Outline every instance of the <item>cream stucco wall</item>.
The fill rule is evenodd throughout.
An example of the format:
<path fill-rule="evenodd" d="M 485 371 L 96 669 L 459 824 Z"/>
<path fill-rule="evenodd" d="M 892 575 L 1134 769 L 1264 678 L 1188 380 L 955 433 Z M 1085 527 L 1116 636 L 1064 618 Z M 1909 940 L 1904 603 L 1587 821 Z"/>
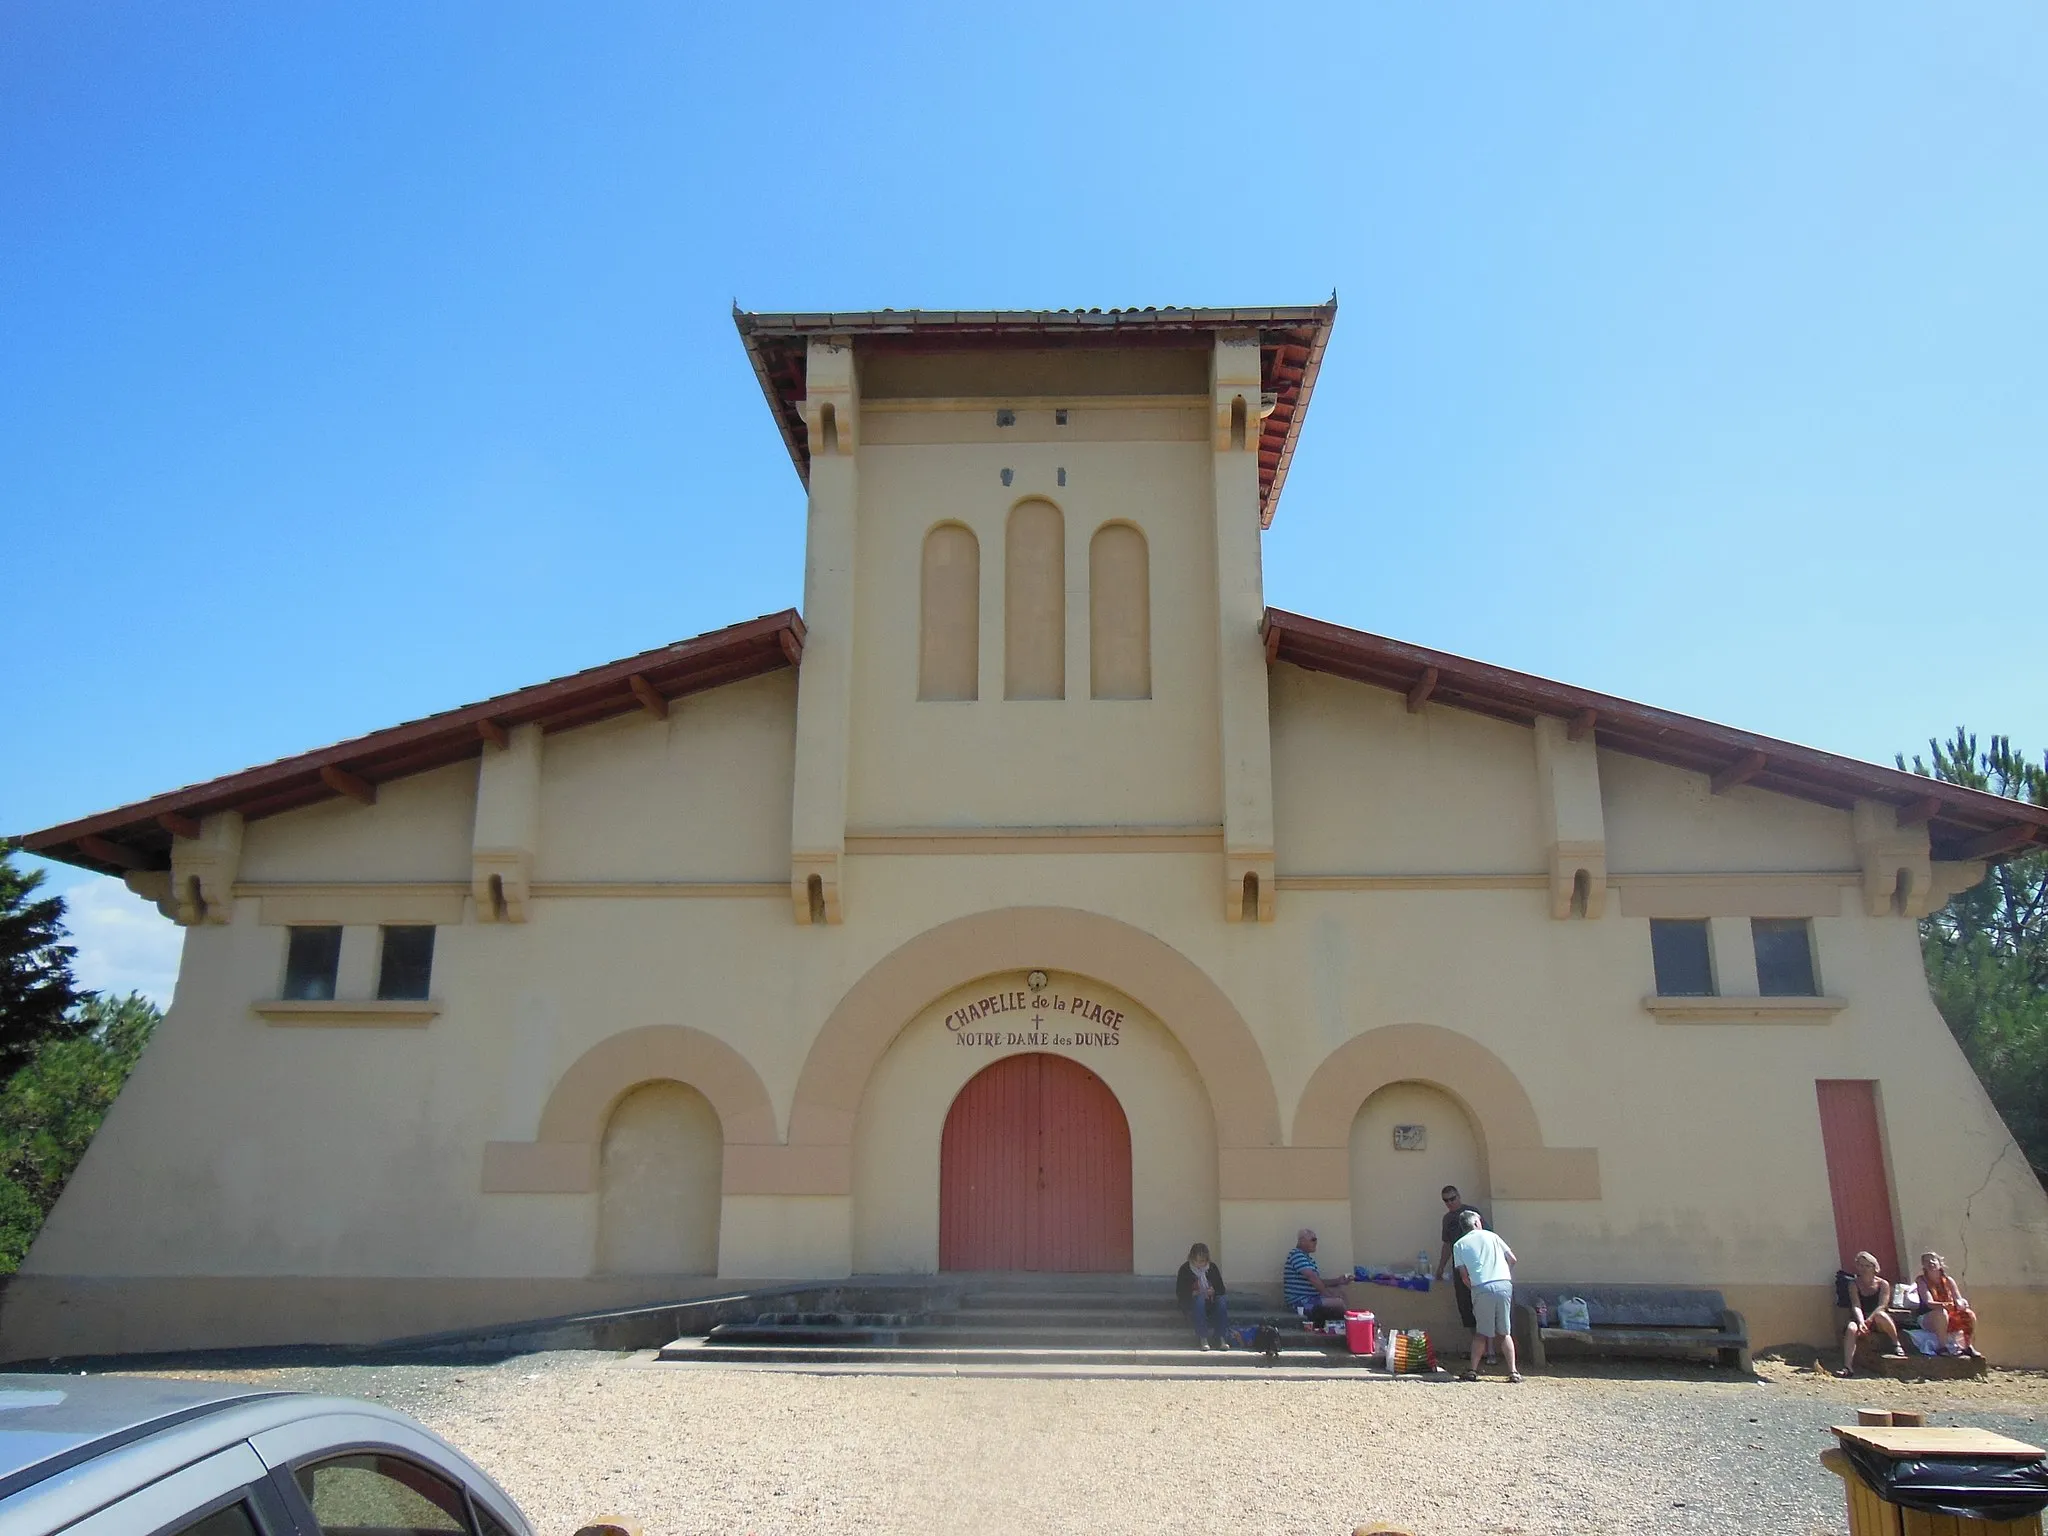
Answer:
<path fill-rule="evenodd" d="M 1409 713 L 1403 696 L 1282 665 L 1273 669 L 1271 685 L 1276 838 L 1279 869 L 1292 877 L 1318 874 L 1541 873 L 1546 855 L 1537 812 L 1535 755 L 1531 731 L 1467 712 L 1438 708 Z"/>
<path fill-rule="evenodd" d="M 1199 404 L 1137 408 L 1077 399 L 1061 428 L 1051 407 L 1019 408 L 1016 428 L 997 428 L 994 407 L 874 414 L 859 459 L 858 622 L 848 819 L 851 830 L 1134 824 L 1221 825 L 1213 629 L 1213 537 L 1209 529 L 1209 456 Z M 1030 498 L 1058 506 L 1065 520 L 1065 698 L 1004 699 L 1005 526 L 1012 507 Z M 1090 540 L 1109 521 L 1133 524 L 1145 535 L 1151 562 L 1152 698 L 1141 700 L 1091 700 L 1088 575 Z M 920 551 L 927 533 L 940 522 L 959 522 L 976 534 L 980 552 L 980 687 L 977 701 L 918 701 Z"/>
<path fill-rule="evenodd" d="M 1600 763 L 1610 871 L 1651 872 L 1855 870 L 1858 862 L 1849 813 L 1740 785 L 1718 796 L 1712 793 L 1706 776 L 1603 750 Z"/>
<path fill-rule="evenodd" d="M 1226 924 L 1210 896 L 1214 850 L 1045 851 L 1016 838 L 1013 852 L 921 850 L 849 857 L 846 925 L 798 929 L 779 895 L 575 895 L 538 898 L 530 923 L 442 927 L 433 988 L 444 1009 L 425 1029 L 278 1029 L 249 1010 L 276 991 L 285 934 L 244 897 L 231 924 L 190 929 L 177 1004 L 31 1255 L 9 1315 L 38 1326 L 37 1276 L 65 1285 L 123 1277 L 327 1276 L 571 1280 L 597 1269 L 597 1193 L 481 1194 L 483 1144 L 532 1139 L 552 1088 L 584 1052 L 627 1029 L 681 1023 L 731 1044 L 759 1075 L 782 1135 L 805 1060 L 838 1000 L 893 950 L 964 913 L 1023 905 L 1077 909 L 1158 937 L 1210 978 L 1244 1019 L 1270 1075 L 1284 1139 L 1309 1078 L 1344 1041 L 1383 1027 L 1430 1024 L 1484 1045 L 1526 1091 L 1547 1146 L 1597 1149 L 1598 1200 L 1492 1200 L 1529 1278 L 1713 1278 L 1729 1286 L 1813 1288 L 1832 1270 L 1834 1235 L 1812 1083 L 1822 1076 L 1880 1081 L 1903 1241 L 1967 1256 L 1967 1282 L 1980 1293 L 2048 1287 L 2048 1210 L 1926 998 L 1910 921 L 1867 917 L 1852 900 L 1813 923 L 1820 973 L 1846 1006 L 1825 1023 L 1665 1024 L 1641 1006 L 1652 982 L 1646 919 L 1558 920 L 1525 876 L 1469 884 L 1476 849 L 1452 886 L 1373 883 L 1399 871 L 1384 854 L 1356 888 L 1285 889 L 1274 925 Z M 720 1265 L 727 1276 L 834 1273 L 887 1261 L 925 1268 L 935 1247 L 935 1209 L 907 1192 L 937 1178 L 931 1151 L 955 1082 L 917 1057 L 935 1005 L 976 976 L 941 976 L 900 1004 L 906 1031 L 870 1080 L 848 1194 L 726 1195 Z M 1186 1179 L 1189 1194 L 1140 1245 L 1143 1266 L 1221 1205 L 1218 1256 L 1244 1284 L 1271 1270 L 1295 1225 L 1318 1224 L 1331 1260 L 1386 1259 L 1372 1233 L 1353 1235 L 1347 1194 L 1231 1199 L 1192 1171 L 1214 1161 L 1186 1056 L 1165 1017 L 1142 1033 L 1153 1069 L 1105 1071 L 1157 1165 L 1139 1159 L 1140 1206 Z M 1326 822 L 1342 850 L 1352 807 L 1408 799 L 1416 816 L 1458 817 L 1459 802 L 1418 803 L 1412 760 L 1368 755 L 1319 777 L 1277 752 L 1288 814 Z M 660 809 L 671 780 L 656 770 L 607 802 L 621 824 Z M 886 1193 L 890 1136 L 909 1137 L 904 1184 Z M 1500 761 L 1467 772 L 1505 774 L 1517 747 L 1510 729 L 1489 746 Z M 276 824 L 273 868 L 310 868 Z M 1385 718 L 1384 699 L 1356 688 L 1361 714 Z M 1675 836 L 1665 865 L 1704 854 Z M 1329 853 L 1315 873 L 1341 876 L 1349 856 Z M 1283 703 L 1275 741 L 1297 739 Z M 339 811 L 372 826 L 381 807 Z M 1608 793 L 1625 803 L 1631 780 L 1620 773 Z M 581 749 L 548 755 L 577 772 Z"/>
<path fill-rule="evenodd" d="M 790 842 L 789 806 L 794 762 L 795 679 L 782 671 L 671 702 L 666 721 L 636 713 L 546 738 L 540 797 L 541 838 L 534 878 L 544 881 L 633 880 L 780 881 L 787 871 Z"/>
<path fill-rule="evenodd" d="M 477 775 L 474 763 L 460 763 L 381 785 L 376 804 L 366 807 L 339 797 L 248 824 L 242 843 L 240 880 L 244 882 L 465 882 L 469 879 Z"/>

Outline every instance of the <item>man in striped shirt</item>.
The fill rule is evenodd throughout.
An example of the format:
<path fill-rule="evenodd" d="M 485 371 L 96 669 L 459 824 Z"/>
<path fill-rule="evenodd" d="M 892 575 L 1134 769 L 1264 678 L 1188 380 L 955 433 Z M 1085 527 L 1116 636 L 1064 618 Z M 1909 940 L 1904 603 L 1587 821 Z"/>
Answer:
<path fill-rule="evenodd" d="M 1309 1321 L 1342 1320 L 1346 1311 L 1345 1288 L 1351 1283 L 1348 1279 L 1333 1281 L 1322 1276 L 1313 1257 L 1318 1242 L 1317 1233 L 1305 1227 L 1298 1232 L 1296 1246 L 1286 1257 L 1284 1268 L 1284 1294 L 1287 1306 Z"/>

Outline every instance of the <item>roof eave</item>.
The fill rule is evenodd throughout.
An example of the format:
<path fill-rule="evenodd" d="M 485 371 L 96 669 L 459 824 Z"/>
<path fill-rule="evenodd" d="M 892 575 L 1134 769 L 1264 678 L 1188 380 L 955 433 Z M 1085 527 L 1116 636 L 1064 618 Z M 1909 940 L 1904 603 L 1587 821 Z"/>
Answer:
<path fill-rule="evenodd" d="M 590 724 L 644 707 L 627 679 L 638 676 L 671 700 L 796 664 L 801 656 L 805 630 L 796 610 L 785 610 L 444 712 L 151 797 L 142 801 L 19 836 L 19 845 L 39 856 L 109 875 L 168 869 L 172 832 L 158 819 L 196 819 L 233 809 L 257 819 L 339 796 L 322 777 L 322 769 L 338 769 L 376 785 L 480 756 L 487 734 L 536 723 L 545 731 Z"/>
<path fill-rule="evenodd" d="M 2025 852 L 2048 843 L 2048 809 L 1893 768 L 1873 764 L 1424 647 L 1269 607 L 1264 622 L 1270 656 L 1277 660 L 1394 691 L 1414 689 L 1434 669 L 1426 694 L 1432 702 L 1527 725 L 1540 715 L 1581 722 L 1601 747 L 1696 772 L 1713 773 L 1730 767 L 1749 754 L 1761 754 L 1765 762 L 1743 780 L 1751 786 L 1839 808 L 1860 798 L 1885 801 L 1900 809 L 1936 800 L 1941 808 L 1927 820 L 1936 857 L 1973 858 L 2002 856 L 1967 852 L 1970 842 L 2016 827 L 2031 827 L 2031 841 L 2006 851 Z"/>
<path fill-rule="evenodd" d="M 1090 311 L 894 311 L 753 313 L 734 308 L 734 320 L 766 402 L 801 482 L 808 487 L 809 451 L 800 435 L 802 395 L 779 388 L 762 340 L 772 338 L 793 342 L 823 336 L 941 338 L 988 336 L 1066 338 L 1084 337 L 1113 344 L 1117 338 L 1252 328 L 1267 333 L 1282 329 L 1307 330 L 1307 354 L 1301 381 L 1287 400 L 1284 432 L 1270 478 L 1261 472 L 1259 517 L 1263 528 L 1271 526 L 1334 324 L 1338 303 L 1334 295 L 1321 305 Z M 1263 440 L 1258 447 L 1262 457 L 1269 450 Z"/>

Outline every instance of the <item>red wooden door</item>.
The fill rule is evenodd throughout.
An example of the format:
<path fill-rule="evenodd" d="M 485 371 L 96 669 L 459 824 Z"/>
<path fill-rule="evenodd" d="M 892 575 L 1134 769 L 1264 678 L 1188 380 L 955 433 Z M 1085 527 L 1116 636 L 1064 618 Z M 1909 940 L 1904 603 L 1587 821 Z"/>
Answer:
<path fill-rule="evenodd" d="M 960 1091 L 947 1115 L 941 1146 L 940 1268 L 946 1270 L 1105 1271 L 1129 1273 L 1133 1268 L 1130 1136 L 1127 1121 L 1113 1093 L 1094 1073 L 1062 1055 L 1026 1054 L 1004 1058 L 980 1072 Z"/>
<path fill-rule="evenodd" d="M 1894 1232 L 1893 1212 L 1874 1082 L 1865 1080 L 1817 1080 L 1816 1087 L 1841 1268 L 1850 1268 L 1854 1253 L 1866 1250 L 1876 1258 L 1885 1278 L 1895 1281 L 1906 1277 L 1901 1274 Z"/>

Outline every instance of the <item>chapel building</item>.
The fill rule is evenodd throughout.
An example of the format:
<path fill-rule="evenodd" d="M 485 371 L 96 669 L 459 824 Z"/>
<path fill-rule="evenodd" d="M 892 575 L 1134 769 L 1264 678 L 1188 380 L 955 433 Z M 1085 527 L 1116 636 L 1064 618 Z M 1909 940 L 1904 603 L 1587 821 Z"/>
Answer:
<path fill-rule="evenodd" d="M 1015 1270 L 1169 1275 L 1204 1240 L 1236 1283 L 1272 1285 L 1298 1227 L 1318 1229 L 1325 1268 L 1435 1259 L 1441 1184 L 1458 1184 L 1518 1250 L 1524 1280 L 1718 1285 L 1758 1346 L 1830 1340 L 1830 1275 L 1859 1248 L 1900 1279 L 1933 1247 L 1961 1271 L 1994 1358 L 2048 1366 L 2048 1201 L 1928 998 L 1915 921 L 1982 877 L 1986 861 L 2048 840 L 2048 811 L 1267 607 L 1260 560 L 1335 317 L 1335 305 L 1264 309 L 738 315 L 744 347 L 809 499 L 803 606 L 31 835 L 31 850 L 123 878 L 186 932 L 174 1005 L 5 1297 L 0 1343 L 8 1357 L 394 1337 L 805 1278 Z"/>

